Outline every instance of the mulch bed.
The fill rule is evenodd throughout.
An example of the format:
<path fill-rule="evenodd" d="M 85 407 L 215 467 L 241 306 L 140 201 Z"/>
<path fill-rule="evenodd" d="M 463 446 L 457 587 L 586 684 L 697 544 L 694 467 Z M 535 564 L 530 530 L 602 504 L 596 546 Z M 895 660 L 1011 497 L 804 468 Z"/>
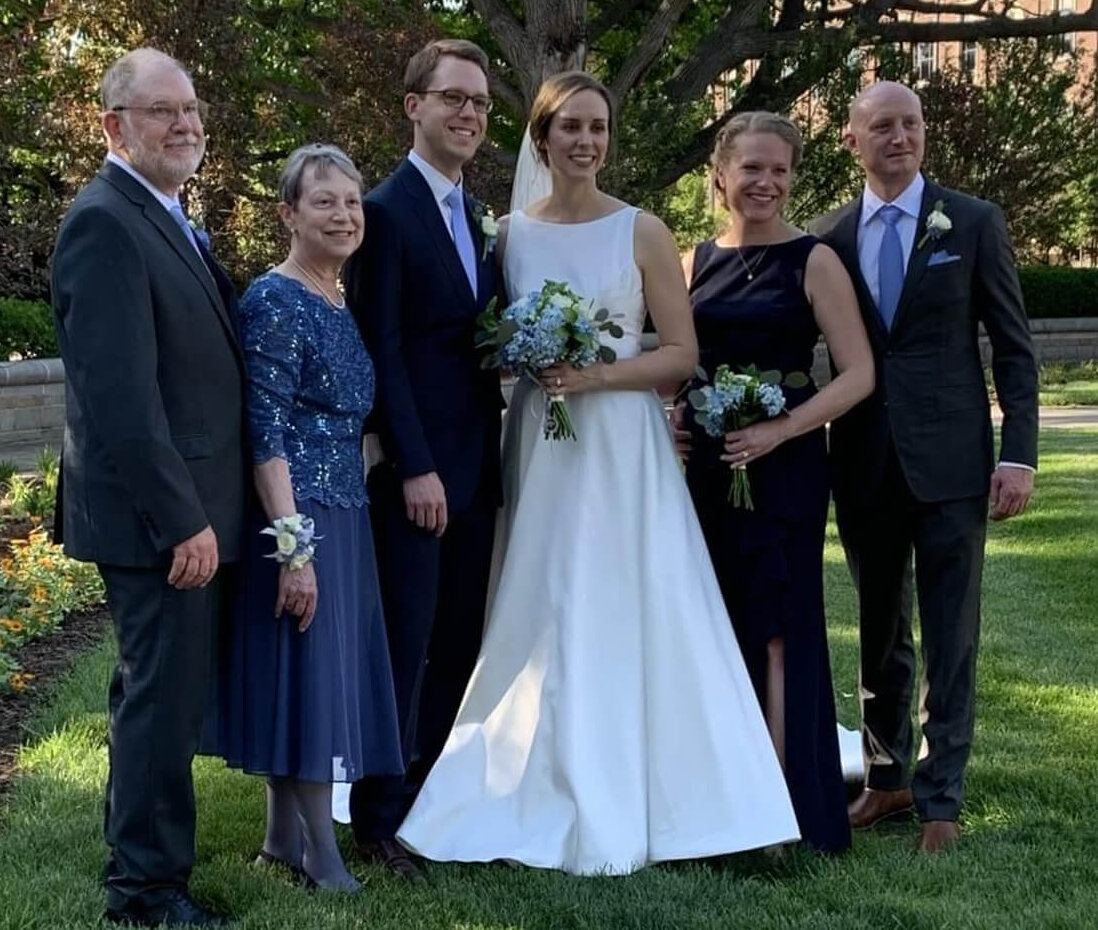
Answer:
<path fill-rule="evenodd" d="M 102 641 L 110 623 L 110 615 L 105 605 L 68 615 L 59 628 L 49 635 L 34 639 L 24 644 L 15 654 L 22 668 L 34 674 L 34 680 L 23 692 L 0 695 L 0 796 L 7 790 L 15 766 L 15 754 L 25 735 L 24 728 L 38 701 L 51 692 L 55 683 L 67 673 L 78 656 L 96 646 Z"/>
<path fill-rule="evenodd" d="M 51 693 L 56 682 L 67 674 L 76 658 L 101 642 L 110 624 L 110 614 L 105 605 L 68 615 L 60 626 L 48 635 L 30 640 L 13 653 L 24 670 L 34 675 L 34 679 L 23 692 L 0 694 L 0 796 L 8 789 L 15 764 L 15 754 L 26 734 L 24 729 L 37 704 Z M 10 554 L 10 540 L 24 538 L 39 525 L 28 520 L 19 520 L 5 514 L 0 519 L 0 557 Z M 49 530 L 49 520 L 45 528 Z"/>

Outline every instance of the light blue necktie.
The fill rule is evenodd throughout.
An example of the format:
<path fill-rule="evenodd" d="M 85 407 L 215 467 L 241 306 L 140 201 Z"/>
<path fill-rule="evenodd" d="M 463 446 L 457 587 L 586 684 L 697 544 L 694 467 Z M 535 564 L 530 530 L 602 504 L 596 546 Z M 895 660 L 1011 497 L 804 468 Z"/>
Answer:
<path fill-rule="evenodd" d="M 201 258 L 201 251 L 198 246 L 195 232 L 188 221 L 179 203 L 174 203 L 169 210 L 170 215 L 180 227 L 191 244 Z"/>
<path fill-rule="evenodd" d="M 477 272 L 476 251 L 465 210 L 462 190 L 455 186 L 443 200 L 450 207 L 453 236 L 456 249 L 474 295 L 477 293 Z"/>
<path fill-rule="evenodd" d="M 880 247 L 878 263 L 878 288 L 879 292 L 878 307 L 880 315 L 887 330 L 891 329 L 899 302 L 905 275 L 903 249 L 897 228 L 897 224 L 904 211 L 893 205 L 886 205 L 880 208 L 878 215 L 885 226 Z"/>

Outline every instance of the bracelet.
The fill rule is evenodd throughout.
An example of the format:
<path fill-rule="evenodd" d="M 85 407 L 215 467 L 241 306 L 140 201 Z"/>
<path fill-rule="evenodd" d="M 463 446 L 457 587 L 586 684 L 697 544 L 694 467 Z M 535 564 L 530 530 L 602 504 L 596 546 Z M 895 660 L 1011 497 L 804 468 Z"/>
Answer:
<path fill-rule="evenodd" d="M 270 526 L 261 530 L 259 534 L 274 536 L 276 541 L 276 550 L 264 557 L 274 559 L 280 564 L 284 564 L 291 570 L 299 570 L 312 561 L 315 551 L 315 542 L 322 537 L 315 536 L 314 522 L 312 518 L 300 513 L 296 513 L 291 515 L 275 518 Z"/>

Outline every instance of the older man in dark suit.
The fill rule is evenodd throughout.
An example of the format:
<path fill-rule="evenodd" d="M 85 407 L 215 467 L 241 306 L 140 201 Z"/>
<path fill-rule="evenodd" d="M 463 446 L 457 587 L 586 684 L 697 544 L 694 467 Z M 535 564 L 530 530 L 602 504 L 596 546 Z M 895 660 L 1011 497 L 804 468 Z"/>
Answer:
<path fill-rule="evenodd" d="M 879 371 L 875 393 L 831 426 L 831 446 L 838 525 L 860 602 L 863 741 L 868 767 L 866 788 L 850 808 L 851 825 L 859 829 L 915 805 L 923 825 L 918 848 L 934 853 L 957 840 L 965 768 L 972 743 L 981 579 L 987 515 L 1000 520 L 1022 513 L 1030 496 L 1037 459 L 1037 368 L 1003 213 L 997 206 L 933 184 L 920 173 L 926 135 L 919 96 L 903 85 L 883 81 L 866 89 L 852 102 L 846 141 L 866 172 L 863 195 L 813 224 L 812 230 L 837 251 L 854 280 Z M 911 629 L 913 552 L 925 662 L 921 694 L 923 745 L 913 776 L 911 706 L 915 682 L 915 658 Z M 994 382 L 1004 416 L 999 461 L 995 464 L 991 423 L 978 343 L 981 322 L 991 340 Z"/>
<path fill-rule="evenodd" d="M 234 329 L 232 287 L 184 216 L 178 198 L 180 187 L 195 173 L 204 153 L 202 106 L 182 65 L 158 51 L 140 48 L 111 66 L 102 83 L 102 124 L 110 148 L 103 169 L 77 197 L 60 227 L 52 268 L 53 305 L 67 380 L 67 417 L 63 456 L 63 542 L 70 557 L 97 563 L 104 581 L 118 639 L 119 663 L 110 688 L 110 769 L 106 800 L 105 834 L 111 850 L 106 873 L 108 919 L 114 922 L 206 926 L 224 922 L 192 900 L 186 889 L 194 857 L 195 815 L 191 765 L 197 746 L 211 660 L 212 631 L 222 594 L 220 565 L 237 559 L 241 545 L 245 470 L 242 442 L 242 360 Z"/>

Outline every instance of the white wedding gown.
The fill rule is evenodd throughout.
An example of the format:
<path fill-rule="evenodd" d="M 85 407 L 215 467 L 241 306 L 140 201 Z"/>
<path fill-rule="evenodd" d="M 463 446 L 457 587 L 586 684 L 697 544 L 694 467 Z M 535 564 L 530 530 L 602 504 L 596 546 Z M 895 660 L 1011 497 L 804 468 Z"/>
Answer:
<path fill-rule="evenodd" d="M 624 874 L 656 861 L 705 857 L 795 840 L 799 833 L 780 769 L 729 621 L 675 453 L 661 403 L 652 390 L 599 391 L 567 398 L 578 442 L 543 440 L 544 394 L 526 378 L 517 385 L 507 416 L 503 445 L 505 503 L 497 535 L 492 595 L 481 653 L 447 744 L 398 835 L 404 845 L 431 860 L 509 860 L 581 874 Z M 541 287 L 546 279 L 567 282 L 576 292 L 618 315 L 624 337 L 604 340 L 624 359 L 638 355 L 645 308 L 633 243 L 637 210 L 629 208 L 590 223 L 561 225 L 512 214 L 504 268 L 510 299 Z"/>

